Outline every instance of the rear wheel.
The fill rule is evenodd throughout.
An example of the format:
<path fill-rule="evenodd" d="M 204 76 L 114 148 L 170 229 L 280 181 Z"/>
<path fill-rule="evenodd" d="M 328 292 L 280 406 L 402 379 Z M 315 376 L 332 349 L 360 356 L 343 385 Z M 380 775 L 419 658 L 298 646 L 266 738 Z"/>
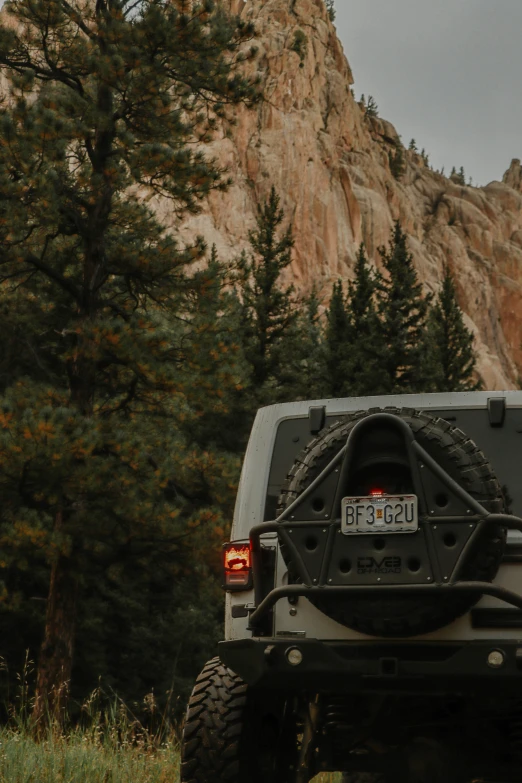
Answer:
<path fill-rule="evenodd" d="M 197 680 L 189 701 L 182 743 L 181 783 L 280 783 L 296 783 L 297 735 L 292 705 L 274 697 L 272 704 L 268 698 L 261 699 L 251 691 L 241 678 L 215 658 L 206 665 Z"/>

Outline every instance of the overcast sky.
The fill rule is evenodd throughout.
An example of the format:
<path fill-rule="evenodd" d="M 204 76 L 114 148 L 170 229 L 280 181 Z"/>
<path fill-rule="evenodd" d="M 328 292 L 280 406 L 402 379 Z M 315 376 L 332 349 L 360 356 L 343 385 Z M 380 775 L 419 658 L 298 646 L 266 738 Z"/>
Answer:
<path fill-rule="evenodd" d="M 356 96 L 372 94 L 377 102 L 380 116 L 394 123 L 406 146 L 413 137 L 419 148 L 425 147 L 435 168 L 464 167 L 467 177 L 471 176 L 477 185 L 501 178 L 513 158 L 522 158 L 522 0 L 373 0 L 336 0 L 336 26 L 354 75 Z"/>
<path fill-rule="evenodd" d="M 336 26 L 354 75 L 356 96 L 372 94 L 378 105 L 380 115 L 394 124 L 406 145 L 414 137 L 419 148 L 425 148 L 435 168 L 464 167 L 467 177 L 471 176 L 475 184 L 485 184 L 494 179 L 500 179 L 513 158 L 522 158 L 522 43 L 522 0 L 336 0 Z"/>

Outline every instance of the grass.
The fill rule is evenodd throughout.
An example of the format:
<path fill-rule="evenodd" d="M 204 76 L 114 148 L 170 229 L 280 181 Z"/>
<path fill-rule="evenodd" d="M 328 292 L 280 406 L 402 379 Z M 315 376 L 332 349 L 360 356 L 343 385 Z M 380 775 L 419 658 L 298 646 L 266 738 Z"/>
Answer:
<path fill-rule="evenodd" d="M 168 742 L 157 748 L 147 748 L 138 744 L 134 746 L 107 736 L 97 736 L 91 732 L 74 731 L 67 736 L 54 736 L 37 744 L 26 731 L 16 729 L 5 729 L 0 732 L 0 783 L 179 783 L 179 754 L 177 745 Z"/>
<path fill-rule="evenodd" d="M 38 743 L 23 729 L 6 728 L 0 731 L 0 783 L 179 783 L 179 750 L 175 741 L 164 743 L 158 747 L 148 746 L 138 739 L 135 745 L 108 732 L 74 730 L 66 736 L 55 736 Z M 340 775 L 324 774 L 314 779 L 314 783 L 340 783 Z"/>
<path fill-rule="evenodd" d="M 37 741 L 32 730 L 30 717 L 32 704 L 28 696 L 27 677 L 28 665 L 20 679 L 19 692 L 9 711 L 8 723 L 0 728 L 0 783 L 179 783 L 180 751 L 179 728 L 168 721 L 166 714 L 158 715 L 153 693 L 144 699 L 144 706 L 154 730 L 145 727 L 116 696 L 110 701 L 98 688 L 81 707 L 80 723 L 61 732 L 56 725 Z M 314 777 L 314 783 L 340 783 L 340 775 L 325 774 Z"/>

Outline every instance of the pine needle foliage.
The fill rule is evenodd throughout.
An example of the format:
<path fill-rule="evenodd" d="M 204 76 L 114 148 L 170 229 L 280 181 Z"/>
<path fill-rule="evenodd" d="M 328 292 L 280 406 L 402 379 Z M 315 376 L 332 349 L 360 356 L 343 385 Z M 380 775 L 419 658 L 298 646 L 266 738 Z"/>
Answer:
<path fill-rule="evenodd" d="M 347 364 L 347 357 L 352 347 L 350 340 L 350 326 L 346 298 L 341 279 L 333 285 L 332 294 L 326 316 L 325 339 L 325 358 L 328 395 L 334 397 L 345 396 L 348 392 L 350 380 Z"/>
<path fill-rule="evenodd" d="M 422 380 L 418 376 L 420 353 L 430 299 L 423 296 L 422 287 L 418 280 L 412 256 L 407 247 L 407 237 L 398 220 L 394 226 L 389 247 L 379 249 L 384 269 L 384 273 L 378 284 L 378 310 L 381 338 L 381 348 L 383 352 L 381 381 L 382 385 L 381 393 L 411 392 L 417 390 Z"/>
<path fill-rule="evenodd" d="M 328 312 L 325 333 L 325 344 L 328 386 L 327 394 L 334 396 L 358 396 L 378 393 L 382 374 L 382 341 L 381 328 L 376 307 L 377 277 L 370 267 L 363 243 L 357 254 L 353 280 L 349 283 L 346 296 L 341 282 L 335 283 Z"/>
<path fill-rule="evenodd" d="M 427 329 L 430 343 L 432 390 L 438 392 L 451 392 L 475 390 L 479 387 L 474 379 L 476 356 L 473 346 L 473 334 L 465 325 L 461 309 L 459 305 L 454 281 L 450 269 L 446 265 L 441 289 L 430 311 Z"/>
<path fill-rule="evenodd" d="M 217 528 L 222 532 L 237 468 L 235 461 L 186 441 L 176 422 L 190 418 L 194 378 L 186 347 L 195 347 L 189 314 L 193 292 L 207 285 L 205 278 L 192 272 L 193 264 L 206 254 L 203 239 L 181 246 L 147 203 L 149 199 L 168 198 L 175 217 L 198 210 L 199 201 L 212 190 L 227 187 L 225 172 L 201 150 L 231 106 L 258 100 L 257 83 L 242 75 L 242 62 L 254 54 L 249 42 L 254 30 L 213 2 L 102 0 L 10 0 L 5 7 L 15 24 L 0 26 L 0 71 L 7 87 L 0 108 L 0 277 L 2 306 L 11 323 L 12 355 L 22 346 L 19 358 L 4 371 L 0 404 L 0 485 L 5 498 L 1 520 L 5 556 L 20 559 L 35 552 L 52 567 L 44 655 L 39 670 L 38 691 L 48 693 L 70 677 L 74 633 L 75 601 L 81 576 L 101 552 L 109 560 L 132 542 L 160 541 L 174 561 L 187 546 L 187 532 Z M 215 385 L 207 396 L 220 397 Z M 221 357 L 206 355 L 217 366 Z"/>
<path fill-rule="evenodd" d="M 286 332 L 280 349 L 277 353 L 279 368 L 277 374 L 278 382 L 277 401 L 307 400 L 319 398 L 328 395 L 325 361 L 325 343 L 323 321 L 320 312 L 320 296 L 315 284 L 309 295 L 298 302 L 298 315 Z"/>
<path fill-rule="evenodd" d="M 377 118 L 378 116 L 378 106 L 374 98 L 370 95 L 368 98 L 366 109 L 366 117 Z"/>
<path fill-rule="evenodd" d="M 335 21 L 336 16 L 335 1 L 336 0 L 325 0 L 326 7 L 329 18 L 332 22 Z"/>
<path fill-rule="evenodd" d="M 346 372 L 348 376 L 350 394 L 354 396 L 372 395 L 378 392 L 381 381 L 382 369 L 382 346 L 380 338 L 380 325 L 376 304 L 376 295 L 379 278 L 370 268 L 363 243 L 361 244 L 356 258 L 355 275 L 348 287 L 347 304 L 350 344 L 346 359 Z"/>
<path fill-rule="evenodd" d="M 294 244 L 291 227 L 283 230 L 284 212 L 280 206 L 280 197 L 272 186 L 268 199 L 259 209 L 256 228 L 249 235 L 252 252 L 241 256 L 239 263 L 238 291 L 241 302 L 242 331 L 246 358 L 250 368 L 250 384 L 254 394 L 259 394 L 263 388 L 268 395 L 267 384 L 276 385 L 280 365 L 278 354 L 286 334 L 297 318 L 297 310 L 293 286 L 281 286 L 280 275 L 291 264 L 291 252 Z"/>

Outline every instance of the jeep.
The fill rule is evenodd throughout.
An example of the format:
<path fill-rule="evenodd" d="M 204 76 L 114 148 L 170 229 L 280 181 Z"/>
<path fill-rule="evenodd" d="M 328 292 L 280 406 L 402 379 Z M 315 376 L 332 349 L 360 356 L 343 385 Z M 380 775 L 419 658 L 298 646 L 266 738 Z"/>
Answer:
<path fill-rule="evenodd" d="M 244 460 L 229 543 L 223 546 L 223 584 L 226 595 L 225 639 L 198 678 L 188 705 L 182 744 L 181 783 L 306 783 L 322 772 L 340 772 L 344 783 L 359 781 L 395 783 L 520 783 L 522 779 L 522 519 L 515 514 L 522 514 L 522 391 L 350 398 L 279 404 L 258 411 Z"/>

